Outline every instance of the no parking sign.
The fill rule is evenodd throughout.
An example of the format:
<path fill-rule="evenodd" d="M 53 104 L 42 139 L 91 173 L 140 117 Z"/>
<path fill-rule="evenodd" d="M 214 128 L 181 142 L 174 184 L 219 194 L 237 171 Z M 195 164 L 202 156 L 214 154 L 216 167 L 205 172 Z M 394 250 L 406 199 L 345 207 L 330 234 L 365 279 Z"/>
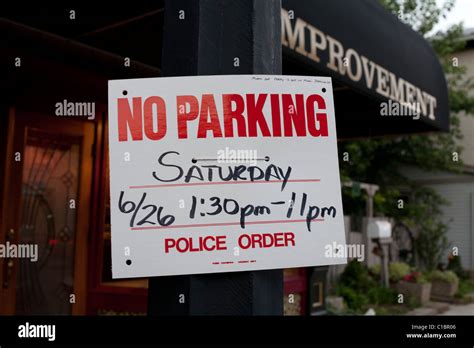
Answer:
<path fill-rule="evenodd" d="M 286 268 L 345 263 L 345 259 L 325 258 L 325 246 L 345 243 L 331 79 L 322 77 L 248 75 L 232 75 L 119 80 L 109 81 L 109 142 L 113 277 L 120 278 Z"/>

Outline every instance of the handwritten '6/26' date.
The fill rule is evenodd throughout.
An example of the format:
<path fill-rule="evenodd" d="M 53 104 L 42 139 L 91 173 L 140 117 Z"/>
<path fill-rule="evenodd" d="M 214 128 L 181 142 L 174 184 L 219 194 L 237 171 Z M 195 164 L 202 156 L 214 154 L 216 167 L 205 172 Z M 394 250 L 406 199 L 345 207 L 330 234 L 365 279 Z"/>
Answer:
<path fill-rule="evenodd" d="M 143 205 L 146 197 L 148 193 L 143 193 L 141 198 L 138 204 L 132 201 L 123 201 L 124 191 L 121 190 L 118 204 L 119 210 L 123 213 L 128 214 L 132 214 L 130 221 L 130 227 L 134 227 L 136 221 L 136 226 L 140 226 L 147 223 L 152 225 L 169 226 L 175 221 L 175 217 L 172 215 L 163 215 L 163 207 L 150 204 Z M 137 216 L 140 211 L 142 214 L 137 220 Z"/>

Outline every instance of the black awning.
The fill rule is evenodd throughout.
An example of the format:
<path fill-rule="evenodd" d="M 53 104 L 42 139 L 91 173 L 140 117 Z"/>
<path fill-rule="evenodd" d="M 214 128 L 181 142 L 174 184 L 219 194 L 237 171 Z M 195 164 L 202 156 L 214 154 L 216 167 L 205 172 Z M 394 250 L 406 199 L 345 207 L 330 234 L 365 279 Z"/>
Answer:
<path fill-rule="evenodd" d="M 326 1 L 322 0 L 282 0 L 282 41 L 284 60 L 284 72 L 294 72 L 319 74 L 332 77 L 336 87 L 335 94 L 338 137 L 351 137 L 371 135 L 398 134 L 432 131 L 449 131 L 449 111 L 447 85 L 441 65 L 434 51 L 425 39 L 386 10 L 375 0 L 359 0 L 355 1 L 339 0 Z M 382 105 L 383 101 L 396 114 L 395 104 L 406 107 L 405 114 L 418 108 L 420 115 L 418 120 L 408 116 L 383 116 Z M 398 103 L 388 102 L 389 99 Z"/>

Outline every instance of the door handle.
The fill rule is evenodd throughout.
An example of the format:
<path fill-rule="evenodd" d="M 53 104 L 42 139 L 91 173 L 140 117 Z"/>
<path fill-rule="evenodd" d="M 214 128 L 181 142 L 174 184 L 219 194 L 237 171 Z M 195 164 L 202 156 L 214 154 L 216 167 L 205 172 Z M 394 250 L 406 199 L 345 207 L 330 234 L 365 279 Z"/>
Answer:
<path fill-rule="evenodd" d="M 14 262 L 12 258 L 8 258 L 4 261 L 6 261 L 4 265 L 4 277 L 3 288 L 7 289 L 9 286 L 11 278 L 13 274 Z M 12 227 L 8 232 L 6 238 L 7 236 L 6 240 L 11 243 L 14 239 L 15 235 L 15 231 Z"/>

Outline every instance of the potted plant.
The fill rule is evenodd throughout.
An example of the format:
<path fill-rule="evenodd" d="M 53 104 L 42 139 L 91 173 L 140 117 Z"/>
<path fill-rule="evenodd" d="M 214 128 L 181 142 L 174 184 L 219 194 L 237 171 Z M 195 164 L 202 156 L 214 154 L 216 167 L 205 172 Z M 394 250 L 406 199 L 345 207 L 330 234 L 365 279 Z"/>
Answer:
<path fill-rule="evenodd" d="M 390 282 L 396 283 L 403 279 L 411 272 L 411 267 L 407 263 L 401 262 L 393 262 L 389 264 L 389 276 Z"/>
<path fill-rule="evenodd" d="M 393 288 L 397 282 L 403 279 L 403 277 L 410 273 L 411 269 L 410 265 L 403 262 L 393 262 L 389 264 L 389 276 L 390 286 Z M 374 278 L 379 280 L 381 275 L 381 264 L 377 264 L 370 268 L 370 272 L 374 277 Z"/>
<path fill-rule="evenodd" d="M 459 283 L 459 279 L 457 275 L 452 271 L 441 271 L 437 270 L 430 274 L 430 278 L 432 285 L 431 297 L 433 300 L 446 301 L 451 301 L 458 290 Z"/>
<path fill-rule="evenodd" d="M 403 279 L 398 282 L 395 287 L 396 291 L 397 291 L 405 296 L 412 298 L 416 302 L 423 305 L 430 301 L 431 283 L 427 281 L 426 277 L 423 276 L 421 272 L 413 271 L 403 277 Z"/>

